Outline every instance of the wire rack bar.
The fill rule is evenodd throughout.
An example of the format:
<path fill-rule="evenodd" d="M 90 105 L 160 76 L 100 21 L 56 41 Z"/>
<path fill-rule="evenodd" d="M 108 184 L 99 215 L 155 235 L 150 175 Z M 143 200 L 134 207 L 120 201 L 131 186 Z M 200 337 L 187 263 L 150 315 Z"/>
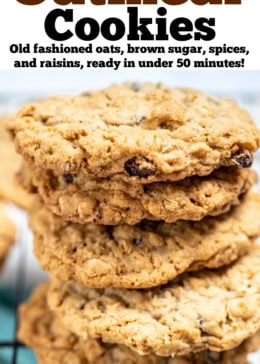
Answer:
<path fill-rule="evenodd" d="M 23 301 L 24 297 L 25 288 L 26 274 L 26 252 L 24 249 L 20 249 L 19 254 L 19 258 L 17 271 L 16 280 L 15 302 L 14 310 L 15 308 L 15 319 L 14 336 L 13 347 L 12 364 L 17 364 L 17 360 L 19 347 L 23 346 L 22 345 L 16 338 L 16 334 L 18 327 L 19 324 L 18 319 L 18 308 L 19 304 Z"/>

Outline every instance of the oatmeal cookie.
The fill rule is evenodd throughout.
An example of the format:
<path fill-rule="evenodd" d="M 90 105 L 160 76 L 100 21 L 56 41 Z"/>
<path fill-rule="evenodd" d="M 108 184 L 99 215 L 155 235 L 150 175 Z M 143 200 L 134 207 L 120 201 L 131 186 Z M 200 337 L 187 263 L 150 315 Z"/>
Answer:
<path fill-rule="evenodd" d="M 137 183 L 147 183 L 166 180 L 179 180 L 194 175 L 207 175 L 220 166 L 238 165 L 243 168 L 251 166 L 254 152 L 260 144 L 260 135 L 250 116 L 232 100 L 212 97 L 195 90 L 178 88 L 174 89 L 158 84 L 124 84 L 122 85 L 113 85 L 100 91 L 74 96 L 63 96 L 51 97 L 44 101 L 36 102 L 23 107 L 18 114 L 9 120 L 8 130 L 15 140 L 16 147 L 26 160 L 42 168 L 56 171 L 60 174 L 83 174 L 94 177 L 114 177 Z"/>
<path fill-rule="evenodd" d="M 7 215 L 6 212 L 6 205 L 4 202 L 0 201 L 0 268 L 2 268 L 5 259 L 10 249 L 15 241 L 16 233 L 15 225 Z"/>
<path fill-rule="evenodd" d="M 85 224 L 90 223 L 106 225 L 116 225 L 121 223 L 136 224 L 145 219 L 158 221 L 162 220 L 171 223 L 181 219 L 194 221 L 202 219 L 205 215 L 216 216 L 228 211 L 230 207 L 239 203 L 239 197 L 249 190 L 256 181 L 256 173 L 251 170 L 240 169 L 236 167 L 219 169 L 206 177 L 193 177 L 177 182 L 157 182 L 149 184 L 131 184 L 127 182 L 110 179 L 91 179 L 81 174 L 77 175 L 59 175 L 55 172 L 34 167 L 25 163 L 20 173 L 20 179 L 29 191 L 38 191 L 46 206 L 54 213 L 69 221 Z"/>
<path fill-rule="evenodd" d="M 251 249 L 250 253 L 229 266 L 212 271 L 206 270 L 185 274 L 164 286 L 143 290 L 132 290 L 109 288 L 103 290 L 87 288 L 83 284 L 73 281 L 63 281 L 55 278 L 51 283 L 48 293 L 48 303 L 50 307 L 59 317 L 63 324 L 82 339 L 86 340 L 88 336 L 107 342 L 122 344 L 143 355 L 153 353 L 160 356 L 184 355 L 205 350 L 219 351 L 230 350 L 255 333 L 260 329 L 260 246 Z"/>
<path fill-rule="evenodd" d="M 216 268 L 229 263 L 248 252 L 255 240 L 260 234 L 260 193 L 250 192 L 243 200 L 241 204 L 227 213 L 216 218 L 207 217 L 199 222 L 179 221 L 173 224 L 145 221 L 138 225 L 132 226 L 124 224 L 112 227 L 89 224 L 76 224 L 66 222 L 54 215 L 41 205 L 36 205 L 30 216 L 30 224 L 34 234 L 34 251 L 41 266 L 53 275 L 65 280 L 74 279 L 83 283 L 87 286 L 97 288 L 115 287 L 128 288 L 146 288 L 160 285 L 166 283 L 185 271 L 191 271 L 203 268 Z"/>
<path fill-rule="evenodd" d="M 160 357 L 153 354 L 142 356 L 122 345 L 103 343 L 99 340 L 89 338 L 85 341 L 81 340 L 63 325 L 60 321 L 47 306 L 46 297 L 48 287 L 48 283 L 42 283 L 35 291 L 27 302 L 20 306 L 19 311 L 19 327 L 18 336 L 20 340 L 35 350 L 39 364 L 66 364 L 70 363 L 77 364 L 175 364 L 213 364 L 249 364 L 247 357 L 248 353 L 257 350 L 260 345 L 260 331 L 253 336 L 234 349 L 226 352 L 217 352 L 205 351 L 187 356 L 174 358 L 168 357 Z"/>
<path fill-rule="evenodd" d="M 0 198 L 8 200 L 14 203 L 20 207 L 28 210 L 32 205 L 33 197 L 22 188 L 16 176 L 18 171 L 21 167 L 22 163 L 22 157 L 16 153 L 15 149 L 11 140 L 8 134 L 5 130 L 5 119 L 0 119 L 0 176 L 1 174 L 0 183 Z"/>

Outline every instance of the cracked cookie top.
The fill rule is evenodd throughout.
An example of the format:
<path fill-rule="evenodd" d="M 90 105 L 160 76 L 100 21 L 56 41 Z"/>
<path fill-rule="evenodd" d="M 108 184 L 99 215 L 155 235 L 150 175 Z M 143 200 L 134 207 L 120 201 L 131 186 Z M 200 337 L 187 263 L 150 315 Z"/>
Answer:
<path fill-rule="evenodd" d="M 253 153 L 259 145 L 260 141 L 259 133 L 249 115 L 234 102 L 228 99 L 219 99 L 191 89 L 172 89 L 162 85 L 145 84 L 141 85 L 125 84 L 121 85 L 113 85 L 103 90 L 76 96 L 62 96 L 52 97 L 44 101 L 32 103 L 22 108 L 18 114 L 9 120 L 8 130 L 15 140 L 16 147 L 26 160 L 42 168 L 54 170 L 61 174 L 83 173 L 90 176 L 101 177 L 115 176 L 132 182 L 145 183 L 166 180 L 179 180 L 192 175 L 207 175 L 220 166 L 238 165 L 243 168 L 251 166 L 253 159 Z"/>

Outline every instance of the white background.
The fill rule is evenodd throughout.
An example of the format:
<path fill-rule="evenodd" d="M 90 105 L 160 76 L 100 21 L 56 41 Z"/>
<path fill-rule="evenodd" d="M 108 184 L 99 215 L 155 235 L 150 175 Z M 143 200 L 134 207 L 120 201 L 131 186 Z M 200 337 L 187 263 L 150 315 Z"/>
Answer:
<path fill-rule="evenodd" d="M 143 70 L 101 71 L 71 71 L 67 70 L 51 71 L 14 70 L 10 71 L 0 71 L 0 93 L 17 92 L 23 93 L 28 92 L 40 94 L 46 94 L 70 92 L 81 92 L 86 90 L 103 88 L 113 83 L 119 83 L 128 81 L 133 82 L 162 82 L 172 86 L 190 87 L 212 92 L 219 91 L 226 92 L 227 97 L 230 91 L 243 91 L 245 92 L 260 91 L 260 66 L 258 71 L 224 71 L 220 70 L 194 71 L 173 71 Z"/>
<path fill-rule="evenodd" d="M 258 38 L 259 32 L 259 24 L 260 0 L 242 0 L 242 5 L 207 5 L 201 6 L 195 5 L 189 0 L 185 4 L 177 6 L 168 6 L 162 1 L 158 0 L 158 5 L 140 5 L 139 10 L 140 16 L 155 18 L 158 6 L 166 7 L 168 22 L 178 17 L 186 17 L 194 21 L 199 17 L 216 17 L 216 37 L 213 41 L 207 42 L 200 41 L 194 42 L 180 42 L 176 41 L 170 37 L 167 42 L 156 42 L 156 45 L 164 45 L 180 46 L 196 44 L 196 46 L 222 45 L 245 46 L 250 50 L 249 56 L 245 57 L 245 63 L 246 69 L 260 69 L 260 43 Z M 26 6 L 19 3 L 15 0 L 7 0 L 0 14 L 1 53 L 0 62 L 0 69 L 12 69 L 14 59 L 28 59 L 28 55 L 24 54 L 20 55 L 10 53 L 9 48 L 11 44 L 39 43 L 43 45 L 48 45 L 54 42 L 45 34 L 44 27 L 44 21 L 47 14 L 52 10 L 60 7 L 52 0 L 46 0 L 42 4 L 34 6 Z M 127 26 L 128 20 L 127 5 L 117 5 L 95 6 L 91 4 L 89 0 L 86 0 L 86 5 L 75 5 L 65 7 L 74 9 L 74 22 L 65 24 L 60 21 L 58 24 L 60 31 L 69 28 L 73 31 L 77 20 L 87 16 L 92 17 L 100 22 L 109 17 L 117 17 L 123 20 Z M 75 36 L 70 40 L 62 43 L 66 45 L 70 45 L 87 46 L 86 42 L 80 40 Z M 93 55 L 81 55 L 81 59 L 85 63 L 86 59 L 104 59 L 110 55 Z M 99 45 L 110 45 L 115 43 L 106 41 L 101 36 L 92 43 L 96 46 Z M 159 55 L 140 55 L 136 54 L 132 57 L 136 60 L 140 59 L 156 59 Z M 218 57 L 218 59 L 240 59 L 244 55 L 225 55 Z M 142 42 L 138 41 L 133 43 L 137 46 L 155 44 L 155 42 Z M 121 41 L 117 41 L 116 45 L 126 46 L 126 37 Z M 65 55 L 53 55 L 62 59 Z M 46 54 L 41 58 L 46 60 Z M 122 59 L 122 56 L 117 56 L 117 59 Z M 70 57 L 74 59 L 75 55 Z"/>

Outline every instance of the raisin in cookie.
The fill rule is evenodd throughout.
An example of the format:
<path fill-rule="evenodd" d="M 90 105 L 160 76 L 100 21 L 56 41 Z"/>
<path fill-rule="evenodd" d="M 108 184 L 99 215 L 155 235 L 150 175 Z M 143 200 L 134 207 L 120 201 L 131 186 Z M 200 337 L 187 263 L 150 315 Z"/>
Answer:
<path fill-rule="evenodd" d="M 0 198 L 8 200 L 23 208 L 27 210 L 32 206 L 33 197 L 22 188 L 18 181 L 16 177 L 17 171 L 21 169 L 22 159 L 16 152 L 8 134 L 4 128 L 6 120 L 0 119 L 0 177 Z"/>
<path fill-rule="evenodd" d="M 48 171 L 25 164 L 20 172 L 20 179 L 26 188 L 30 179 L 29 190 L 37 190 L 48 208 L 54 213 L 61 216 L 65 220 L 84 224 L 89 223 L 108 225 L 114 225 L 122 223 L 136 224 L 144 219 L 155 220 L 162 220 L 171 223 L 181 219 L 197 221 L 207 215 L 216 216 L 229 210 L 231 206 L 239 203 L 239 197 L 251 188 L 256 181 L 256 173 L 251 170 L 240 169 L 236 167 L 228 168 L 223 167 L 206 177 L 193 177 L 177 182 L 157 182 L 149 184 L 131 184 L 127 182 L 110 179 L 95 179 L 87 177 L 81 174 L 77 175 L 66 174 L 60 175 L 53 171 Z"/>
<path fill-rule="evenodd" d="M 132 290 L 109 288 L 102 290 L 87 288 L 83 284 L 73 281 L 65 281 L 54 279 L 51 283 L 48 293 L 48 303 L 51 309 L 57 314 L 64 324 L 73 332 L 84 340 L 89 336 L 108 342 L 123 344 L 140 354 L 148 354 L 153 353 L 160 356 L 181 355 L 207 350 L 217 351 L 230 350 L 255 333 L 260 329 L 260 247 L 253 247 L 249 254 L 241 258 L 231 265 L 217 270 L 203 270 L 198 272 L 185 274 L 164 286 L 143 290 Z"/>
<path fill-rule="evenodd" d="M 260 345 L 260 331 L 233 350 L 222 352 L 203 351 L 203 352 L 183 357 L 159 357 L 153 354 L 142 356 L 122 345 L 110 344 L 105 344 L 98 340 L 89 338 L 84 341 L 80 339 L 69 330 L 64 327 L 60 321 L 47 306 L 46 297 L 48 287 L 48 283 L 42 283 L 35 291 L 27 302 L 20 306 L 19 311 L 19 327 L 18 336 L 20 340 L 35 350 L 39 364 L 69 364 L 67 363 L 79 364 L 173 364 L 250 364 L 247 359 L 248 353 L 257 350 Z"/>
<path fill-rule="evenodd" d="M 146 288 L 160 285 L 166 283 L 185 271 L 197 270 L 205 267 L 210 268 L 216 268 L 229 263 L 248 252 L 254 241 L 260 234 L 260 194 L 251 192 L 244 198 L 242 203 L 227 213 L 217 218 L 205 218 L 199 222 L 180 221 L 170 224 L 145 221 L 138 225 L 132 226 L 124 224 L 112 227 L 89 224 L 74 224 L 66 222 L 54 215 L 41 205 L 36 205 L 30 216 L 30 224 L 34 234 L 34 250 L 40 265 L 54 275 L 65 280 L 74 279 L 83 283 L 87 286 L 97 288 L 113 287 L 134 288 Z"/>
<path fill-rule="evenodd" d="M 100 177 L 113 176 L 133 182 L 144 183 L 166 180 L 178 180 L 194 175 L 207 175 L 220 166 L 235 165 L 248 168 L 253 162 L 253 153 L 260 144 L 260 135 L 250 116 L 233 101 L 211 97 L 201 92 L 188 89 L 172 89 L 162 85 L 145 84 L 141 85 L 124 84 L 122 85 L 113 85 L 101 91 L 74 96 L 62 96 L 52 97 L 44 101 L 32 103 L 22 108 L 18 114 L 10 119 L 8 129 L 13 137 L 18 151 L 28 161 L 42 168 L 54 170 L 61 174 L 75 174 L 82 173 L 89 176 Z"/>
<path fill-rule="evenodd" d="M 16 233 L 15 225 L 14 224 L 6 214 L 6 205 L 4 202 L 0 201 L 0 268 L 1 268 L 8 253 L 11 247 L 15 241 Z"/>

